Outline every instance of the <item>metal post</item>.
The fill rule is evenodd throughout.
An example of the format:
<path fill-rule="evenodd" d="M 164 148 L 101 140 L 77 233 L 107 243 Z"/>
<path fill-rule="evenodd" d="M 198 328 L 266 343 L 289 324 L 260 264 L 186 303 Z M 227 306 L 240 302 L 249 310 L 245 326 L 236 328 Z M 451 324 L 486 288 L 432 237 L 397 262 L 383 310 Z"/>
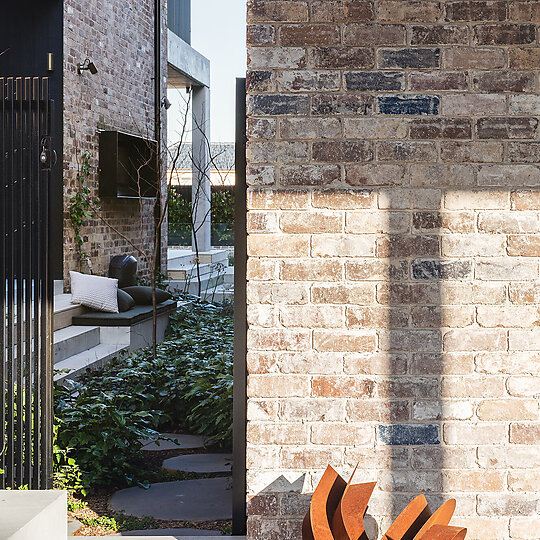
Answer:
<path fill-rule="evenodd" d="M 247 373 L 246 365 L 247 345 L 247 235 L 246 216 L 247 212 L 246 195 L 247 190 L 246 179 L 246 79 L 239 78 L 236 82 L 237 95 L 236 116 L 236 153 L 235 226 L 235 254 L 234 317 L 234 356 L 233 437 L 233 535 L 246 535 L 246 429 L 247 407 L 246 381 Z"/>

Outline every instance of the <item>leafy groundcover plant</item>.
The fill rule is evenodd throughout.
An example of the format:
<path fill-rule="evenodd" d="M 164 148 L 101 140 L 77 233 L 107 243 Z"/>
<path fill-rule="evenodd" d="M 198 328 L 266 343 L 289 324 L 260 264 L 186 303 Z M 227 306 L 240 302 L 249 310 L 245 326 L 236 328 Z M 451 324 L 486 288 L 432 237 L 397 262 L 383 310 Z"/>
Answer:
<path fill-rule="evenodd" d="M 195 303 L 191 309 L 183 309 L 171 317 L 170 329 L 165 342 L 158 346 L 157 355 L 153 358 L 150 350 L 143 349 L 112 361 L 101 370 L 86 375 L 77 382 L 56 388 L 55 410 L 58 426 L 56 439 L 57 455 L 57 471 L 63 471 L 58 484 L 77 473 L 65 468 L 69 465 L 79 469 L 78 483 L 88 487 L 135 485 L 144 485 L 146 481 L 142 468 L 141 439 L 157 438 L 159 430 L 176 429 L 206 436 L 207 444 L 227 448 L 232 444 L 232 396 L 233 380 L 232 367 L 233 321 L 230 306 L 220 306 L 204 303 Z"/>

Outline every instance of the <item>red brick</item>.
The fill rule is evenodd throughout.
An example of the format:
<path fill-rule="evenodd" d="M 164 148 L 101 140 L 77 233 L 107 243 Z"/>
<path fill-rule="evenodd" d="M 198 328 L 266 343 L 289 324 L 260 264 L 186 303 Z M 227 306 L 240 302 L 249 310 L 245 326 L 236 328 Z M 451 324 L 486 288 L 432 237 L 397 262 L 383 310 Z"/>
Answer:
<path fill-rule="evenodd" d="M 537 445 L 540 438 L 540 423 L 529 424 L 515 423 L 510 424 L 510 442 L 516 444 L 530 444 Z"/>
<path fill-rule="evenodd" d="M 415 91 L 445 91 L 466 90 L 468 87 L 468 80 L 465 72 L 447 71 L 441 72 L 437 71 L 435 72 L 427 72 L 411 73 L 409 76 L 409 89 Z"/>
<path fill-rule="evenodd" d="M 439 3 L 433 2 L 425 2 L 405 0 L 384 0 L 379 2 L 378 9 L 378 19 L 382 21 L 422 22 L 424 23 L 437 21 L 440 16 L 440 8 Z"/>
<path fill-rule="evenodd" d="M 303 47 L 321 45 L 337 45 L 340 41 L 340 34 L 339 29 L 336 25 L 322 24 L 305 24 L 301 25 L 285 25 L 281 26 L 279 32 L 281 46 L 301 46 Z"/>
<path fill-rule="evenodd" d="M 345 22 L 370 21 L 374 19 L 374 11 L 372 2 L 363 0 L 349 0 L 341 1 L 317 0 L 312 3 L 311 9 L 312 11 L 312 18 L 313 22 Z"/>
<path fill-rule="evenodd" d="M 344 44 L 350 46 L 366 46 L 366 44 L 373 46 L 378 45 L 404 45 L 406 42 L 406 34 L 404 25 L 389 25 L 367 24 L 353 24 L 346 25 L 344 30 L 343 39 Z"/>
<path fill-rule="evenodd" d="M 465 0 L 464 1 L 446 2 L 445 19 L 451 21 L 460 21 L 464 22 L 473 21 L 504 21 L 507 17 L 507 3 L 502 1 L 491 1 Z"/>
<path fill-rule="evenodd" d="M 270 1 L 260 0 L 248 0 L 248 11 L 247 22 L 279 22 L 283 21 L 290 22 L 303 22 L 308 20 L 309 15 L 307 2 L 303 1 L 289 0 Z"/>
<path fill-rule="evenodd" d="M 536 27 L 532 24 L 494 24 L 490 25 L 483 25 L 475 26 L 474 31 L 474 36 L 475 42 L 481 45 L 502 45 L 525 44 L 531 44 L 535 42 L 536 38 Z"/>
<path fill-rule="evenodd" d="M 540 257 L 540 235 L 512 235 L 508 237 L 508 255 L 512 256 L 535 257 Z"/>
<path fill-rule="evenodd" d="M 348 46 L 346 47 L 316 47 L 309 51 L 309 62 L 312 67 L 318 69 L 338 69 L 342 68 L 355 69 L 373 68 L 375 64 L 375 58 L 373 49 L 362 47 L 354 47 Z"/>
<path fill-rule="evenodd" d="M 535 78 L 534 73 L 525 71 L 487 71 L 485 72 L 477 72 L 473 78 L 473 84 L 476 89 L 480 91 L 493 93 L 508 92 L 530 92 L 535 90 Z"/>
<path fill-rule="evenodd" d="M 341 376 L 318 376 L 313 378 L 312 385 L 312 395 L 316 397 L 335 398 L 360 398 L 371 397 L 374 392 L 375 385 L 372 380 L 359 377 Z"/>
<path fill-rule="evenodd" d="M 413 25 L 411 28 L 411 44 L 416 45 L 456 44 L 462 44 L 467 45 L 469 40 L 469 30 L 467 26 L 455 25 Z"/>

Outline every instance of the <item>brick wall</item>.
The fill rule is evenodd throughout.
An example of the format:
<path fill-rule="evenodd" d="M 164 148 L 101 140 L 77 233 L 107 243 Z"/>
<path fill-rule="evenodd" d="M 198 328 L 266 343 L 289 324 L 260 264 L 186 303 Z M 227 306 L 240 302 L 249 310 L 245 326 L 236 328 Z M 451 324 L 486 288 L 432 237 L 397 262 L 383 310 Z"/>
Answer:
<path fill-rule="evenodd" d="M 539 46 L 540 3 L 525 1 L 479 1 L 249 0 L 248 5 L 248 251 L 248 485 L 249 539 L 298 538 L 300 519 L 325 466 L 330 463 L 346 476 L 359 461 L 358 481 L 378 481 L 366 521 L 372 538 L 383 535 L 390 521 L 416 493 L 427 492 L 432 509 L 449 497 L 457 498 L 457 522 L 469 528 L 468 539 L 534 539 L 540 529 L 540 329 L 540 237 Z"/>
<path fill-rule="evenodd" d="M 93 194 L 97 198 L 99 146 L 97 129 L 119 130 L 154 139 L 154 19 L 153 2 L 147 1 L 127 2 L 120 0 L 104 2 L 100 0 L 67 0 L 65 4 L 64 35 L 64 279 L 69 278 L 69 271 L 79 267 L 73 231 L 69 218 L 70 199 L 79 187 L 76 176 L 81 154 L 88 151 L 91 155 L 92 177 L 90 183 Z M 134 254 L 139 261 L 139 270 L 146 271 L 146 264 L 122 236 L 148 249 L 152 244 L 153 225 L 152 202 L 147 200 L 141 206 L 139 200 L 102 199 L 100 212 L 115 229 L 104 224 L 103 220 L 91 219 L 81 232 L 86 241 L 83 248 L 90 256 L 94 274 L 106 274 L 111 257 L 116 254 Z M 78 76 L 75 65 L 89 57 L 98 69 L 98 75 L 91 75 L 88 71 Z M 163 23 L 162 72 L 166 75 L 166 1 L 164 0 Z"/>

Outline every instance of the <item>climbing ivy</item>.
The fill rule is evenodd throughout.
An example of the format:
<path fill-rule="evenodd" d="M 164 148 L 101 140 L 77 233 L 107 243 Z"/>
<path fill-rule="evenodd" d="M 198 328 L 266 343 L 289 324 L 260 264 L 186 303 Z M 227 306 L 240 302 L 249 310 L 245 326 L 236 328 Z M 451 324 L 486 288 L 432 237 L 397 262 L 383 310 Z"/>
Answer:
<path fill-rule="evenodd" d="M 91 210 L 93 202 L 91 196 L 91 191 L 87 183 L 90 177 L 91 170 L 90 165 L 91 154 L 86 152 L 82 153 L 76 177 L 77 183 L 77 190 L 70 200 L 69 214 L 71 223 L 74 231 L 74 239 L 76 246 L 80 270 L 84 263 L 89 263 L 89 255 L 83 248 L 85 240 L 81 233 L 81 229 L 92 216 Z"/>

